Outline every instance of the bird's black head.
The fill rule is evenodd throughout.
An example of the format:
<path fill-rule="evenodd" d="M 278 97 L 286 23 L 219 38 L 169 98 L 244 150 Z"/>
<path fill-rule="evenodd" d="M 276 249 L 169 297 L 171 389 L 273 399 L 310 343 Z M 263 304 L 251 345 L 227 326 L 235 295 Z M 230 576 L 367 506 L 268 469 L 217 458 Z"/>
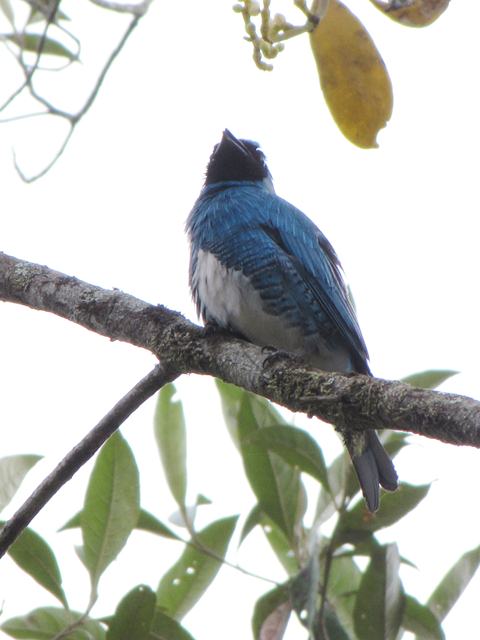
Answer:
<path fill-rule="evenodd" d="M 215 146 L 207 168 L 205 185 L 228 181 L 262 181 L 271 177 L 265 161 L 265 157 L 258 143 L 249 140 L 237 139 L 227 128 L 223 133 L 221 141 Z"/>

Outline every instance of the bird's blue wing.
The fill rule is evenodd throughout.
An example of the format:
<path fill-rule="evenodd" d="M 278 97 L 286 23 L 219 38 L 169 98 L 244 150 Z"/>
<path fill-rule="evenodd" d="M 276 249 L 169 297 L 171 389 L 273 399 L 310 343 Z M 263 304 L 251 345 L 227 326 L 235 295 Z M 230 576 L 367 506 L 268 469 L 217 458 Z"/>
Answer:
<path fill-rule="evenodd" d="M 268 214 L 264 230 L 276 239 L 278 246 L 293 260 L 305 283 L 315 299 L 338 330 L 342 338 L 357 357 L 357 364 L 368 373 L 368 352 L 352 305 L 344 282 L 340 263 L 333 248 L 327 239 L 311 220 L 295 207 L 281 198 L 277 196 L 269 199 Z"/>
<path fill-rule="evenodd" d="M 292 325 L 295 321 L 294 315 L 299 308 L 309 331 L 314 329 L 324 334 L 329 325 L 352 354 L 356 371 L 368 373 L 368 353 L 343 281 L 340 264 L 330 243 L 312 221 L 294 206 L 257 184 L 226 183 L 221 189 L 207 187 L 190 216 L 187 226 L 198 247 L 213 253 L 226 267 L 241 270 L 253 283 L 267 306 L 271 307 L 273 313 L 282 313 L 286 318 L 291 313 Z M 286 287 L 295 301 L 295 310 L 280 293 Z"/>

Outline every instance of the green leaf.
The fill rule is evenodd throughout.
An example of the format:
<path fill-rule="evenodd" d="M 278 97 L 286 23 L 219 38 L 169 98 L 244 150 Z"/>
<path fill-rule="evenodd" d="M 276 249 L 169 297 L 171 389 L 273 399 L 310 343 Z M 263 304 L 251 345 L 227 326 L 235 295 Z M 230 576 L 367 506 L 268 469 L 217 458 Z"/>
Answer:
<path fill-rule="evenodd" d="M 291 611 L 289 588 L 285 585 L 281 585 L 261 596 L 257 601 L 255 605 L 252 621 L 253 632 L 255 640 L 262 640 L 267 637 L 272 640 L 281 640 L 289 619 Z M 268 628 L 268 636 L 266 631 Z"/>
<path fill-rule="evenodd" d="M 68 633 L 66 640 L 101 640 L 105 640 L 105 631 L 98 621 L 87 618 L 82 613 L 51 607 L 43 607 L 34 610 L 25 615 L 12 618 L 4 622 L 0 627 L 4 632 L 14 638 L 29 640 L 51 640 L 77 620 L 82 620 L 78 627 Z"/>
<path fill-rule="evenodd" d="M 109 621 L 109 628 L 106 636 L 106 640 L 147 640 L 154 617 L 156 602 L 156 595 L 148 586 L 140 585 L 130 591 L 120 602 L 113 617 Z"/>
<path fill-rule="evenodd" d="M 353 617 L 356 595 L 361 580 L 362 574 L 352 557 L 340 557 L 334 556 L 332 560 L 329 577 L 327 596 L 329 601 L 332 605 L 341 624 L 351 637 L 354 637 L 354 628 Z"/>
<path fill-rule="evenodd" d="M 157 608 L 155 614 L 151 630 L 147 640 L 194 640 L 190 633 L 174 619 L 170 617 Z"/>
<path fill-rule="evenodd" d="M 253 507 L 245 521 L 241 532 L 239 542 L 239 547 L 246 538 L 256 526 L 261 524 L 263 514 L 258 504 Z"/>
<path fill-rule="evenodd" d="M 273 520 L 284 531 L 288 538 L 292 539 L 294 529 L 303 516 L 305 505 L 305 491 L 300 479 L 298 470 L 285 463 L 276 453 L 266 451 L 264 447 L 250 441 L 254 434 L 267 427 L 285 426 L 286 422 L 274 407 L 266 400 L 236 387 L 217 381 L 217 386 L 220 393 L 225 420 L 232 437 L 240 449 L 247 478 L 259 504 L 260 509 Z"/>
<path fill-rule="evenodd" d="M 157 605 L 167 614 L 179 621 L 198 601 L 214 579 L 220 568 L 237 521 L 238 516 L 232 516 L 214 522 L 198 533 L 195 542 L 199 547 L 188 546 L 184 551 L 179 559 L 167 572 L 161 580 L 157 592 Z"/>
<path fill-rule="evenodd" d="M 137 523 L 135 528 L 168 538 L 178 540 L 182 539 L 166 525 L 156 518 L 155 516 L 143 509 L 140 509 Z M 64 531 L 70 529 L 81 527 L 82 512 L 78 512 L 59 529 L 59 531 Z"/>
<path fill-rule="evenodd" d="M 252 436 L 265 427 L 265 421 L 270 419 L 269 411 L 250 394 L 245 393 L 239 408 L 238 417 L 238 431 L 241 448 L 241 452 L 246 476 L 262 510 L 266 514 L 280 527 L 289 540 L 293 540 L 295 527 L 303 514 L 302 489 L 298 470 L 294 469 L 274 453 L 270 453 L 263 447 L 252 442 Z"/>
<path fill-rule="evenodd" d="M 229 433 L 238 449 L 240 449 L 240 445 L 238 433 L 238 415 L 245 391 L 242 389 L 234 385 L 226 383 L 216 378 L 215 383 L 220 396 L 224 419 Z"/>
<path fill-rule="evenodd" d="M 44 22 L 46 18 L 50 20 L 51 8 L 50 0 L 35 0 L 35 2 L 30 5 L 30 16 L 28 17 L 27 24 L 30 25 L 40 22 Z M 70 21 L 70 19 L 58 6 L 53 20 L 53 24 L 57 24 L 61 20 L 65 20 Z"/>
<path fill-rule="evenodd" d="M 327 630 L 328 637 L 335 640 L 350 640 L 350 637 L 346 631 L 343 627 L 337 615 L 337 611 L 332 607 L 328 601 L 325 604 L 325 626 Z M 321 638 L 322 636 L 318 634 L 317 630 L 316 638 Z"/>
<path fill-rule="evenodd" d="M 7 19 L 12 27 L 14 28 L 14 23 L 15 21 L 13 9 L 10 0 L 0 0 L 0 9 Z"/>
<path fill-rule="evenodd" d="M 245 395 L 250 395 L 256 400 L 252 404 L 252 408 L 258 422 L 263 426 L 270 426 L 287 424 L 284 419 L 271 403 L 264 399 L 253 395 L 234 385 L 226 383 L 216 378 L 216 385 L 220 395 L 223 413 L 226 425 L 233 440 L 238 449 L 240 449 L 240 442 L 238 432 L 238 417 L 241 405 L 244 399 Z"/>
<path fill-rule="evenodd" d="M 316 546 L 309 551 L 308 564 L 290 581 L 290 592 L 292 607 L 297 612 L 300 622 L 309 630 L 309 637 L 316 637 L 314 631 L 319 621 L 319 600 L 318 596 L 321 589 L 321 580 L 320 551 L 321 541 L 317 541 Z"/>
<path fill-rule="evenodd" d="M 322 590 L 322 582 L 324 574 L 324 565 L 322 561 L 325 552 L 329 545 L 328 538 L 321 538 L 316 541 L 315 547 L 310 549 L 309 564 L 289 582 L 290 596 L 292 606 L 298 614 L 299 620 L 309 631 L 309 638 L 320 640 L 327 637 L 333 640 L 350 640 L 349 636 L 339 618 L 335 607 L 331 605 L 333 601 L 328 594 L 323 607 L 323 620 L 320 616 L 321 612 L 321 603 L 320 594 Z M 323 633 L 325 627 L 328 634 Z"/>
<path fill-rule="evenodd" d="M 262 525 L 263 531 L 272 549 L 288 575 L 292 576 L 297 574 L 299 569 L 298 561 L 292 549 L 292 545 L 284 533 L 273 521 L 263 514 L 259 523 Z"/>
<path fill-rule="evenodd" d="M 339 539 L 343 541 L 351 538 L 350 532 L 374 532 L 380 529 L 392 525 L 416 507 L 429 491 L 430 485 L 412 485 L 402 482 L 396 492 L 392 493 L 385 493 L 382 497 L 381 507 L 377 513 L 371 514 L 365 510 L 364 502 L 359 502 L 350 510 L 342 514 L 339 526 Z"/>
<path fill-rule="evenodd" d="M 234 385 L 226 383 L 216 378 L 215 383 L 220 395 L 222 409 L 225 422 L 230 435 L 237 448 L 240 449 L 240 445 L 238 433 L 238 414 L 245 391 Z"/>
<path fill-rule="evenodd" d="M 58 532 L 81 527 L 81 525 L 82 511 L 78 512 L 73 516 L 58 529 Z"/>
<path fill-rule="evenodd" d="M 8 550 L 10 557 L 27 573 L 42 586 L 51 593 L 61 602 L 64 607 L 68 607 L 66 597 L 62 587 L 62 580 L 59 568 L 54 554 L 49 545 L 35 532 L 27 527 L 18 537 Z"/>
<path fill-rule="evenodd" d="M 352 543 L 355 546 L 351 549 L 345 550 L 340 549 L 335 552 L 335 558 L 367 556 L 370 557 L 380 545 L 380 544 L 376 537 L 372 533 L 365 532 L 365 535 L 359 535 L 358 540 Z M 400 562 L 415 569 L 419 568 L 411 561 L 404 556 L 400 556 Z"/>
<path fill-rule="evenodd" d="M 132 530 L 136 527 L 139 517 L 139 485 L 138 470 L 131 449 L 118 431 L 103 446 L 98 456 L 88 484 L 81 520 L 85 562 L 90 574 L 92 586 L 92 596 L 95 596 L 99 580 L 104 570 L 117 556 L 125 544 Z"/>
<path fill-rule="evenodd" d="M 407 383 L 413 386 L 428 389 L 434 389 L 450 378 L 458 374 L 460 372 L 453 370 L 426 370 L 421 372 L 415 373 L 403 378 L 401 382 Z"/>
<path fill-rule="evenodd" d="M 396 640 L 401 625 L 405 603 L 403 590 L 399 575 L 400 560 L 396 544 L 388 544 L 378 549 L 374 554 L 362 578 L 357 595 L 354 613 L 355 631 L 359 640 Z"/>
<path fill-rule="evenodd" d="M 159 393 L 154 418 L 154 425 L 155 435 L 164 471 L 171 493 L 184 514 L 185 512 L 185 501 L 187 485 L 186 455 L 186 431 L 182 403 L 172 399 L 176 392 L 175 386 L 171 383 L 164 386 Z"/>
<path fill-rule="evenodd" d="M 267 516 L 263 513 L 257 504 L 251 511 L 246 520 L 242 529 L 240 537 L 239 546 L 255 526 L 260 526 L 265 536 L 277 558 L 289 576 L 293 576 L 297 574 L 299 569 L 299 565 L 291 544 L 281 529 Z"/>
<path fill-rule="evenodd" d="M 410 433 L 386 430 L 380 432 L 380 439 L 383 446 L 391 458 L 394 458 L 404 447 L 409 445 L 408 438 L 411 434 Z"/>
<path fill-rule="evenodd" d="M 0 511 L 4 509 L 13 497 L 18 489 L 27 473 L 41 458 L 41 456 L 35 455 L 12 455 L 0 459 Z"/>
<path fill-rule="evenodd" d="M 37 34 L 31 34 L 9 33 L 2 36 L 17 46 L 23 51 L 37 54 L 40 48 L 42 55 L 45 54 L 64 57 L 72 61 L 76 60 L 77 56 L 73 53 L 61 43 L 53 39 Z"/>
<path fill-rule="evenodd" d="M 416 640 L 445 640 L 445 635 L 437 618 L 427 606 L 422 604 L 412 596 L 406 595 L 406 604 L 402 623 L 402 627 L 416 635 Z"/>
<path fill-rule="evenodd" d="M 141 509 L 139 514 L 139 518 L 136 527 L 137 529 L 145 531 L 171 539 L 181 540 L 181 538 L 154 516 L 145 510 Z"/>
<path fill-rule="evenodd" d="M 329 519 L 347 496 L 347 487 L 352 487 L 352 491 L 359 490 L 357 480 L 357 488 L 355 485 L 355 479 L 352 464 L 346 452 L 342 452 L 331 464 L 327 470 L 330 492 L 325 491 L 322 487 L 317 501 L 315 517 L 315 528 L 319 527 Z"/>
<path fill-rule="evenodd" d="M 439 620 L 443 620 L 465 589 L 476 572 L 480 564 L 480 545 L 462 555 L 447 573 L 429 598 L 427 605 Z"/>
<path fill-rule="evenodd" d="M 278 425 L 259 430 L 251 436 L 250 442 L 261 445 L 277 454 L 287 463 L 292 466 L 296 466 L 302 471 L 317 479 L 324 488 L 329 491 L 327 471 L 322 451 L 313 437 L 303 430 L 289 425 Z"/>

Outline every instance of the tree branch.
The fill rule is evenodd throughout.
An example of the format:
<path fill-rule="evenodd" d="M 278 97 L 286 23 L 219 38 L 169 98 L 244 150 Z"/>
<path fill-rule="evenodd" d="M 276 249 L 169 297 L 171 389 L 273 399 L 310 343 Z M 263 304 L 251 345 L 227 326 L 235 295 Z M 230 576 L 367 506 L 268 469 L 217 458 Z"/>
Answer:
<path fill-rule="evenodd" d="M 48 30 L 52 24 L 61 0 L 56 0 L 47 16 L 46 22 L 38 48 L 35 61 L 32 67 L 27 66 L 23 58 L 23 50 L 15 57 L 25 76 L 25 80 L 0 108 L 0 112 L 4 111 L 26 88 L 34 100 L 45 107 L 45 111 L 40 114 L 36 112 L 28 114 L 22 117 L 33 117 L 39 115 L 49 115 L 58 117 L 63 119 L 68 123 L 69 129 L 60 147 L 53 157 L 43 169 L 34 175 L 28 176 L 21 170 L 14 153 L 14 165 L 19 175 L 24 182 L 30 183 L 45 175 L 54 165 L 64 152 L 78 124 L 90 109 L 97 97 L 105 79 L 111 67 L 140 21 L 147 11 L 153 0 L 144 0 L 136 4 L 125 4 L 113 2 L 106 0 L 91 0 L 93 4 L 124 13 L 131 13 L 132 17 L 119 41 L 110 53 L 82 107 L 76 112 L 69 112 L 58 108 L 40 93 L 36 89 L 34 85 L 34 77 L 38 71 L 41 57 L 44 51 Z M 0 123 L 10 122 L 12 118 L 4 118 Z M 75 40 L 74 35 L 68 34 Z M 74 57 L 78 59 L 78 55 Z"/>
<path fill-rule="evenodd" d="M 215 376 L 265 397 L 292 410 L 305 412 L 344 429 L 357 430 L 387 428 L 408 431 L 450 443 L 480 447 L 480 402 L 467 397 L 416 388 L 404 383 L 382 380 L 358 374 L 344 374 L 325 372 L 308 367 L 293 357 L 267 358 L 261 348 L 221 333 L 209 334 L 177 313 L 162 306 L 154 306 L 118 290 L 106 290 L 42 266 L 23 261 L 0 253 L 0 300 L 22 304 L 38 310 L 48 311 L 114 340 L 120 340 L 151 351 L 166 367 L 179 373 L 195 373 Z"/>
<path fill-rule="evenodd" d="M 31 521 L 55 494 L 96 452 L 101 446 L 121 425 L 135 410 L 165 384 L 176 378 L 177 374 L 171 370 L 159 364 L 130 390 L 102 419 L 62 460 L 57 466 L 42 482 L 11 518 L 4 525 L 0 533 L 0 558 L 4 555 L 10 546 Z"/>

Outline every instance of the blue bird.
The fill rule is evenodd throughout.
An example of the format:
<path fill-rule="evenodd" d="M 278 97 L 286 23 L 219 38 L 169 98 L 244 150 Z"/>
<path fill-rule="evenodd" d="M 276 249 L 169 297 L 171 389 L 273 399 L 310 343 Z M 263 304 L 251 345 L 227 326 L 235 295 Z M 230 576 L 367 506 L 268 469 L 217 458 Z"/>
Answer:
<path fill-rule="evenodd" d="M 341 266 L 333 248 L 324 235 L 306 215 L 275 193 L 264 155 L 256 142 L 236 138 L 226 129 L 220 142 L 215 146 L 207 168 L 204 187 L 189 216 L 186 225 L 191 247 L 190 270 L 190 285 L 197 312 L 207 324 L 219 327 L 260 346 L 268 346 L 295 354 L 311 365 L 327 371 L 370 373 L 367 349 L 342 277 Z M 379 506 L 379 485 L 390 491 L 397 489 L 397 475 L 392 462 L 382 446 L 374 430 L 361 432 L 341 431 L 342 436 L 353 462 L 365 500 L 370 511 L 374 512 Z"/>

